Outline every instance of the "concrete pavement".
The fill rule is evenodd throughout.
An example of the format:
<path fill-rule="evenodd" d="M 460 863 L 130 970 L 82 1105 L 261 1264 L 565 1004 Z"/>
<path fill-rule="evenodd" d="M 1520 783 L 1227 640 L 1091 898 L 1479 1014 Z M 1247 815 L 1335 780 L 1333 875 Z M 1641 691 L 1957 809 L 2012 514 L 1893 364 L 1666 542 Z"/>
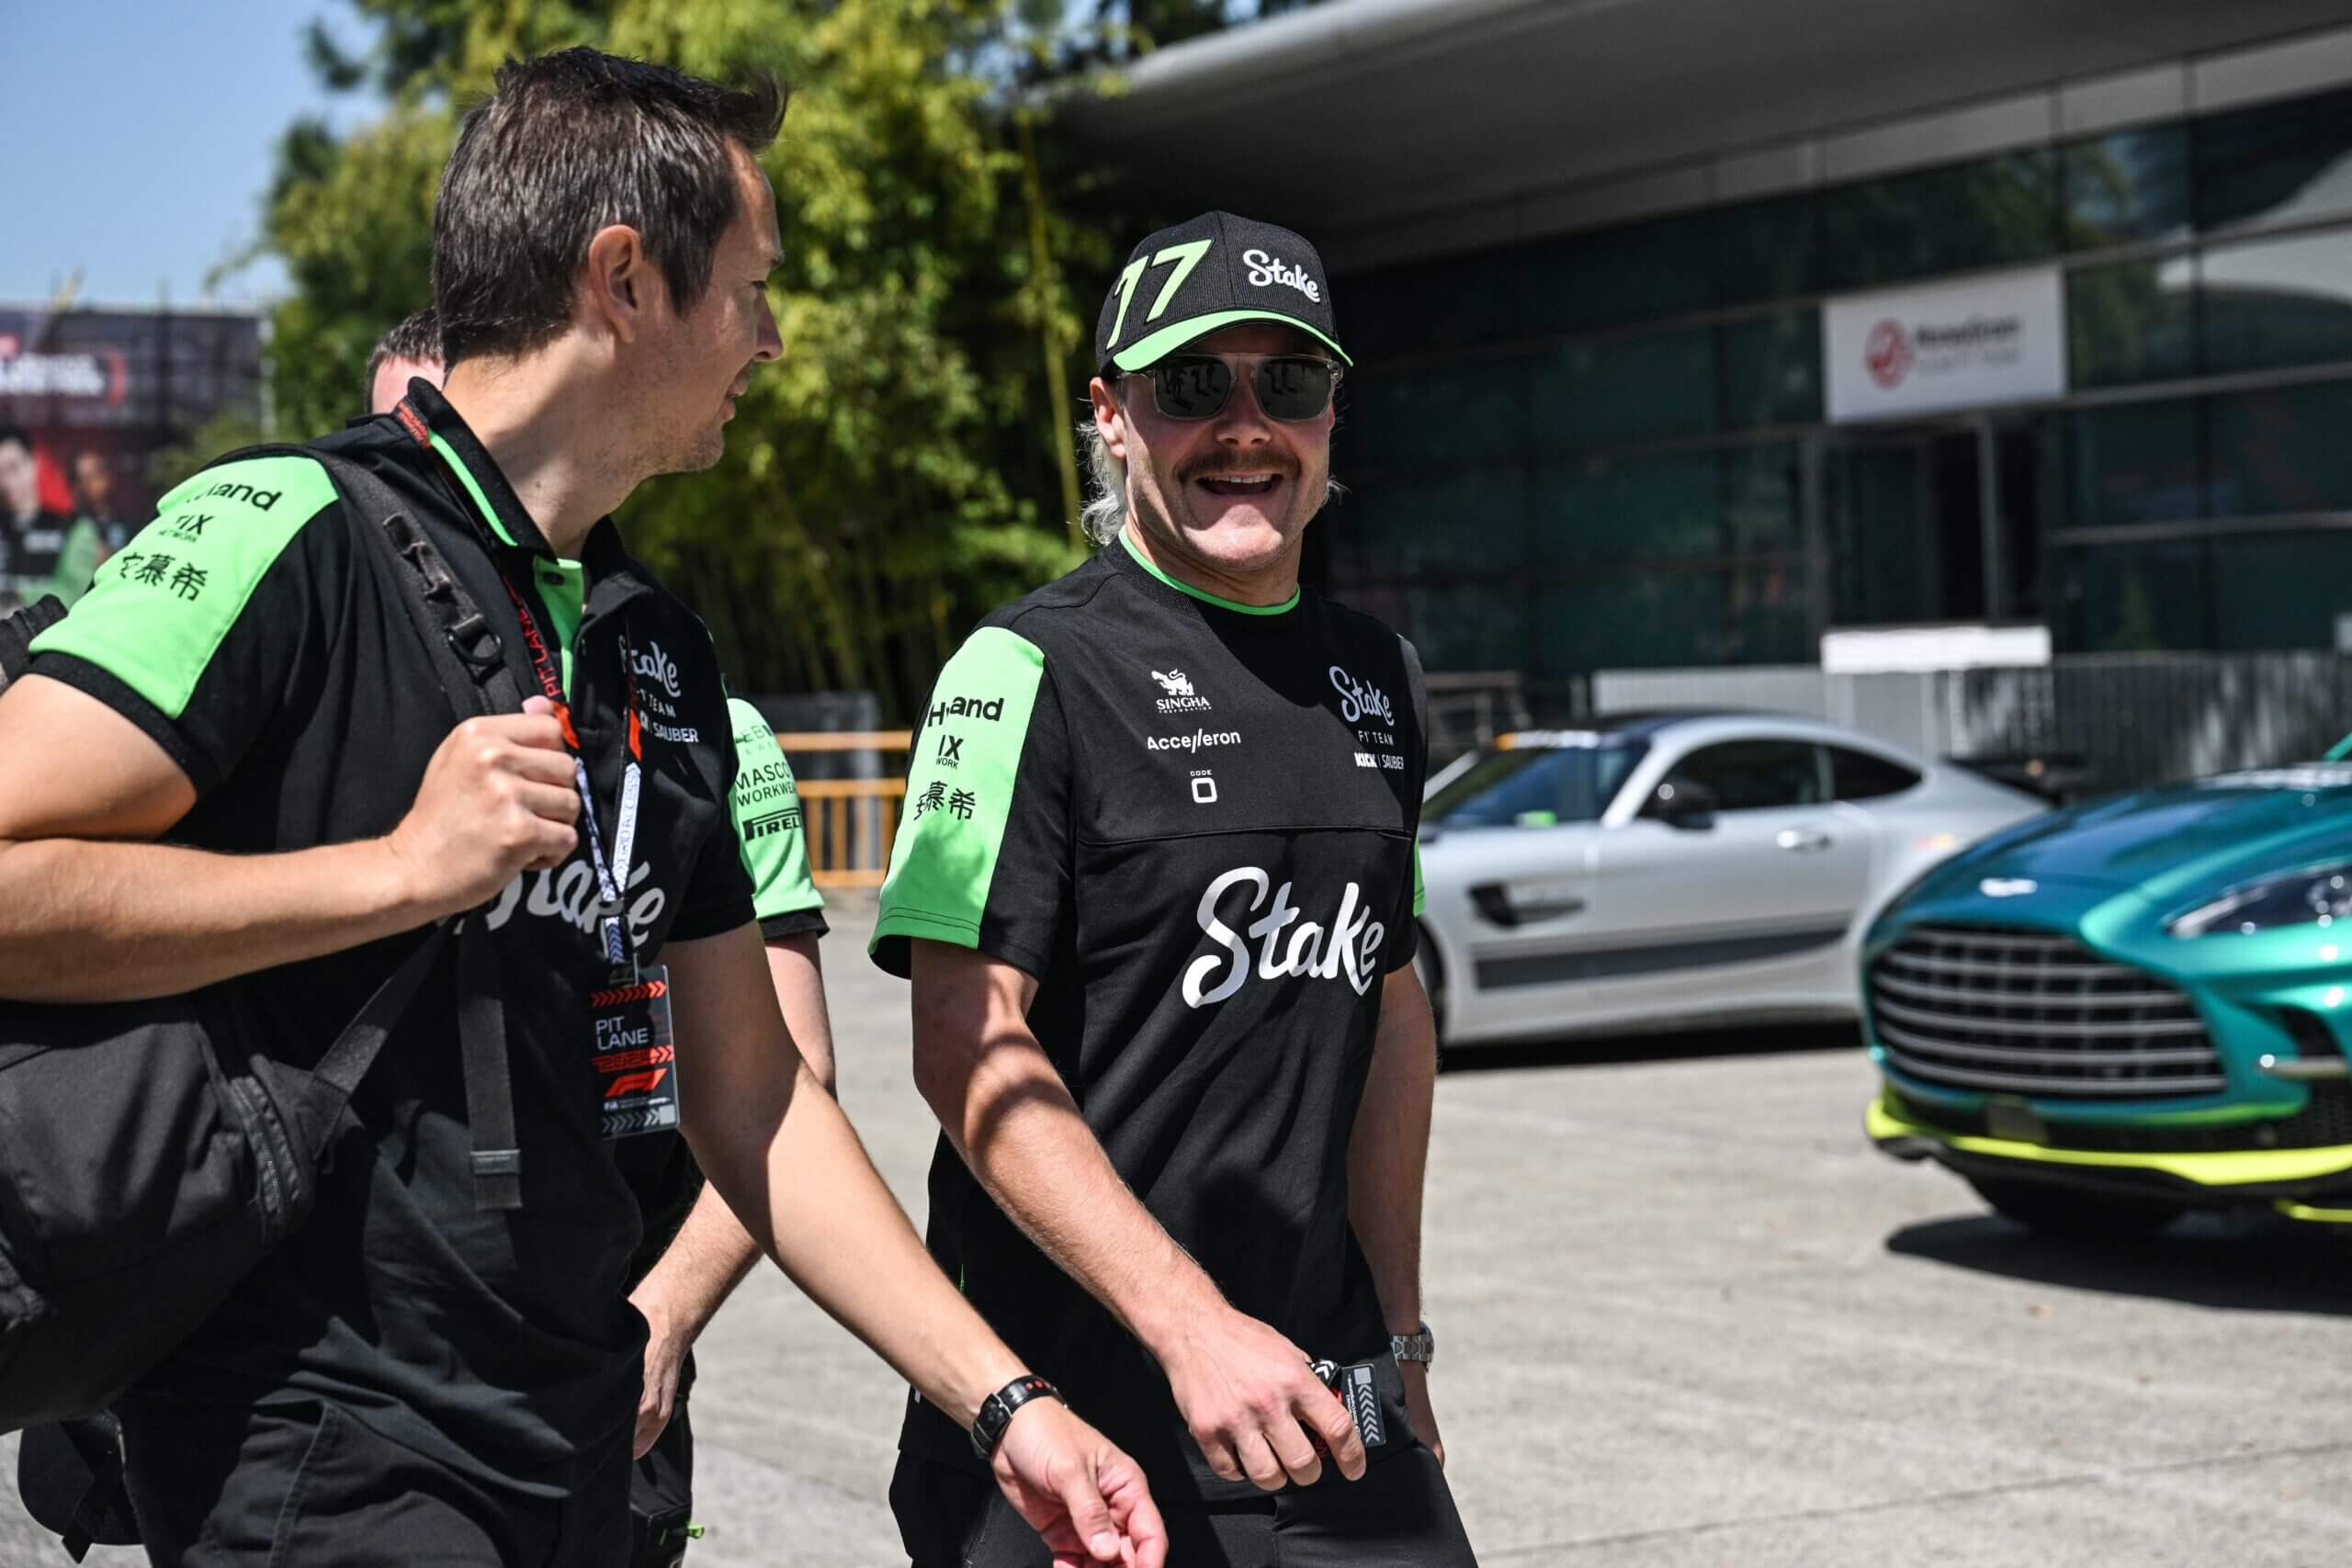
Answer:
<path fill-rule="evenodd" d="M 1619 1045 L 1636 1059 L 1602 1063 L 1572 1047 L 1462 1053 L 1440 1085 L 1430 1183 L 1427 1310 L 1442 1343 L 1433 1384 L 1458 1495 L 1484 1562 L 1630 1568 L 1860 1568 L 1893 1562 L 2041 1568 L 2333 1565 L 2352 1541 L 2351 1248 L 2282 1224 L 2197 1223 L 2158 1240 L 2093 1249 L 2045 1244 L 1989 1217 L 1953 1178 L 1878 1157 L 1858 1129 L 1872 1077 L 1851 1041 L 1781 1035 L 1748 1042 Z M 866 1568 L 902 1562 L 884 1501 L 901 1392 L 888 1371 L 769 1270 L 746 1286 L 707 1335 L 694 1405 L 709 1536 L 689 1558 L 703 1568 Z M 904 991 L 863 959 L 864 908 L 846 906 L 827 945 L 845 1103 L 901 1198 L 919 1213 L 933 1133 L 907 1078 Z M 11 1494 L 0 1501 L 0 1566 L 64 1562 L 22 1518 Z M 142 1561 L 136 1553 L 98 1551 L 100 1568 Z"/>

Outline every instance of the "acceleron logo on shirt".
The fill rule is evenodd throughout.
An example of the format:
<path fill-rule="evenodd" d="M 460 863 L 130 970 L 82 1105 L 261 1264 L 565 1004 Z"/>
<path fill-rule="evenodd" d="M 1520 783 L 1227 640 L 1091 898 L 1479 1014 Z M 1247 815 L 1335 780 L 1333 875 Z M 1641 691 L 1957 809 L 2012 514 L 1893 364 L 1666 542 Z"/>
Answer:
<path fill-rule="evenodd" d="M 1193 959 L 1185 968 L 1180 992 L 1188 1006 L 1196 1009 L 1225 1002 L 1253 979 L 1271 983 L 1289 979 L 1329 980 L 1344 978 L 1359 996 L 1366 994 L 1380 971 L 1378 959 L 1386 936 L 1385 923 L 1373 919 L 1358 882 L 1349 881 L 1329 924 L 1308 918 L 1293 901 L 1294 883 L 1285 881 L 1276 887 L 1265 869 L 1241 865 L 1213 879 L 1202 896 L 1195 912 L 1200 930 L 1218 951 Z M 1246 888 L 1250 892 L 1243 913 L 1260 916 L 1238 931 L 1225 922 L 1220 908 L 1227 896 Z"/>

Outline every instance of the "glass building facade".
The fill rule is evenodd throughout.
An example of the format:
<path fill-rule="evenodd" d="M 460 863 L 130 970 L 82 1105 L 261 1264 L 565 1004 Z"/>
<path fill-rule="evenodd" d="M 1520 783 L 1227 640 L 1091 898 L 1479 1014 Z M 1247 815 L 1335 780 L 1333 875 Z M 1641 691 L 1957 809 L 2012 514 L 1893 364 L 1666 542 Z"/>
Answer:
<path fill-rule="evenodd" d="M 2046 622 L 2059 651 L 2335 648 L 2352 586 L 2352 89 L 2344 89 L 1339 278 L 1342 326 L 1361 368 L 1344 392 L 1334 468 L 1351 490 L 1316 534 L 1318 571 L 1336 594 L 1408 630 L 1432 670 L 1517 670 L 1542 682 L 1617 667 L 1812 661 L 1825 629 L 1935 622 Z M 2069 369 L 2063 397 L 1895 423 L 1831 424 L 1825 411 L 1821 310 L 1838 296 L 2031 265 L 2063 269 Z"/>

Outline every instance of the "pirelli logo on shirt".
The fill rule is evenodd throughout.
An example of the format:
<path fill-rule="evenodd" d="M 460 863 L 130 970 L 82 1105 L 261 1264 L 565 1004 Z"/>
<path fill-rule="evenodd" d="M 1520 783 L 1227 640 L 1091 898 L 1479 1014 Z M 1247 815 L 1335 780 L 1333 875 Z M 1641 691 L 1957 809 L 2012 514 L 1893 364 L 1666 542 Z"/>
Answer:
<path fill-rule="evenodd" d="M 785 810 L 745 820 L 742 826 L 742 836 L 747 840 L 754 840 L 775 834 L 797 829 L 802 826 L 802 811 L 796 806 Z"/>

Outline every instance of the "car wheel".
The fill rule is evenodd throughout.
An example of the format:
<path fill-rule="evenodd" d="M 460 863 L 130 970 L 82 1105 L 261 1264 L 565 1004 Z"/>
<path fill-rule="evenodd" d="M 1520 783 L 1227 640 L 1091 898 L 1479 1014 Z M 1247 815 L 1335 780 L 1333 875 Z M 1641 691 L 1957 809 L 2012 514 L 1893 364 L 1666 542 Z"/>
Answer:
<path fill-rule="evenodd" d="M 2149 1234 L 2165 1227 L 2186 1212 L 2184 1206 L 2146 1198 L 2078 1190 L 2046 1182 L 1972 1176 L 1966 1179 L 1978 1194 L 2000 1214 L 2038 1232 L 2077 1239 L 2097 1239 Z"/>

